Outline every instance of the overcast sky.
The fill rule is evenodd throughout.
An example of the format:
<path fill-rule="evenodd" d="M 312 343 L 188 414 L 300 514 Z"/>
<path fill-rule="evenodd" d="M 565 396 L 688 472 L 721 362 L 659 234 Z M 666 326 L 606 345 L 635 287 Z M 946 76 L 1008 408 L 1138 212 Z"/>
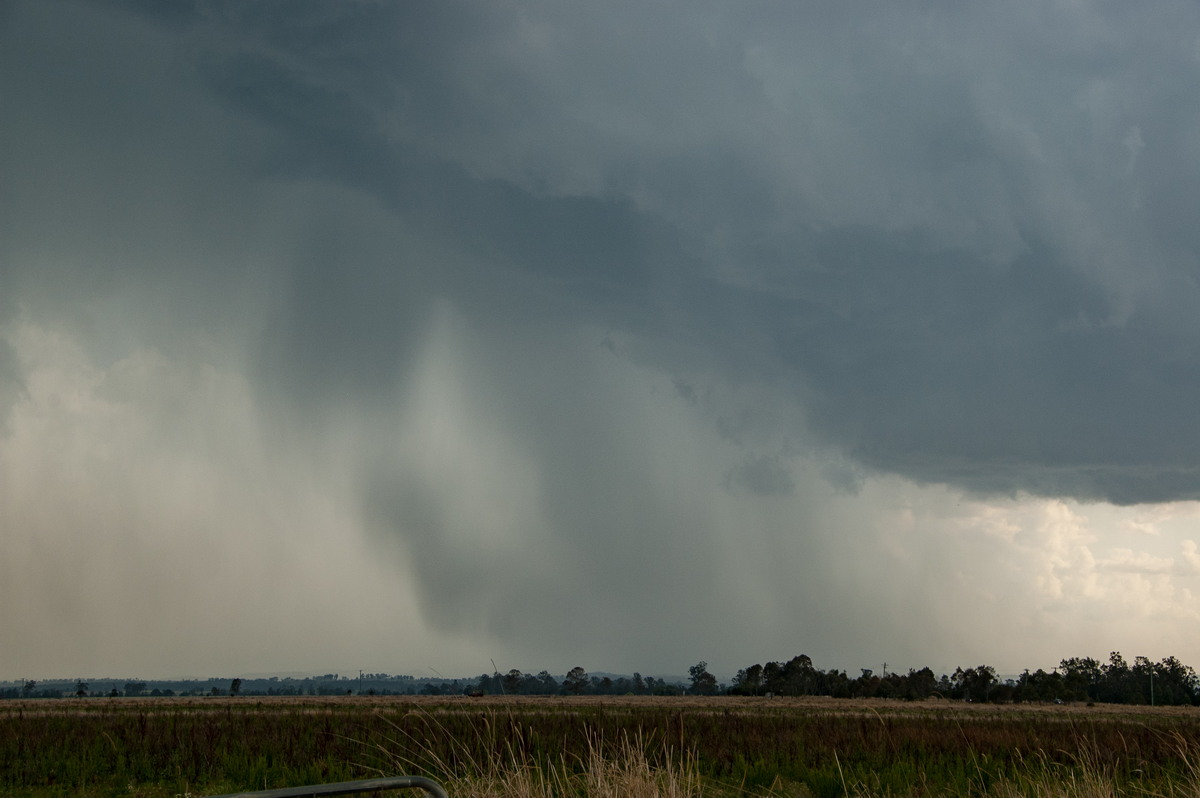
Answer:
<path fill-rule="evenodd" d="M 716 673 L 805 653 L 822 669 L 994 666 L 1005 673 L 1113 651 L 1200 664 L 1200 172 L 1200 6 L 1189 0 L 689 2 L 220 2 L 0 2 L 0 678 L 211 675 L 334 670 L 469 676 L 499 668 L 681 673 L 701 659 Z"/>

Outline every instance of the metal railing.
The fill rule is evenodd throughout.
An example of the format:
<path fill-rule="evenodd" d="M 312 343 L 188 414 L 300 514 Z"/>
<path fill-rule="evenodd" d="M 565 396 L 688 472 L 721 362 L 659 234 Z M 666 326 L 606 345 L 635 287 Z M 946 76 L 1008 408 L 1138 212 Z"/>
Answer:
<path fill-rule="evenodd" d="M 428 778 L 413 776 L 391 777 L 296 787 L 282 788 L 248 792 L 231 793 L 208 798 L 314 798 L 318 796 L 330 796 L 409 788 L 421 788 L 431 798 L 448 798 L 446 791 L 440 784 Z"/>

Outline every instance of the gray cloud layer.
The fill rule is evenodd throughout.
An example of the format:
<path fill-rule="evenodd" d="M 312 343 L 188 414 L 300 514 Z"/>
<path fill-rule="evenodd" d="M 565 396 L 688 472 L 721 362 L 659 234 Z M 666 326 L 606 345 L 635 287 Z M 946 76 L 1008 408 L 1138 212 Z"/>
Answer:
<path fill-rule="evenodd" d="M 209 5 L 112 25 L 128 38 L 156 36 L 157 50 L 116 38 L 9 55 L 18 103 L 40 90 L 76 113 L 106 98 L 75 136 L 108 153 L 108 181 L 88 151 L 93 187 L 72 180 L 73 192 L 136 194 L 120 219 L 92 220 L 99 246 L 83 279 L 102 286 L 141 278 L 137 262 L 104 262 L 106 244 L 172 247 L 184 219 L 163 220 L 158 194 L 176 181 L 225 205 L 224 189 L 179 158 L 193 146 L 268 180 L 313 179 L 368 193 L 438 246 L 453 246 L 465 263 L 432 265 L 404 252 L 362 252 L 336 220 L 314 219 L 298 235 L 263 337 L 266 371 L 284 394 L 307 401 L 315 386 L 354 393 L 384 390 L 402 369 L 403 350 L 420 326 L 424 292 L 449 292 L 495 319 L 565 302 L 597 323 L 697 345 L 718 368 L 764 371 L 804 399 L 814 430 L 867 466 L 984 491 L 1026 491 L 1133 502 L 1196 496 L 1196 239 L 1194 218 L 1200 184 L 1192 142 L 1197 122 L 1184 99 L 1199 67 L 1186 5 L 1164 4 L 1137 15 L 1105 6 L 942 9 L 933 4 L 848 10 L 832 6 L 669 13 L 665 6 L 594 11 L 447 3 L 434 5 Z M 251 263 L 173 264 L 197 288 L 223 285 Z M 221 101 L 226 117 L 217 119 L 169 95 L 176 79 Z M 6 216 L 17 239 L 27 216 L 44 225 L 48 209 L 24 193 Z M 13 172 L 30 171 L 35 140 L 8 148 Z M 31 194 L 54 192 L 40 169 L 24 176 Z M 532 296 L 522 279 L 555 293 L 554 304 Z M 57 167 L 72 168 L 55 139 Z M 224 300 L 214 289 L 204 312 Z"/>
<path fill-rule="evenodd" d="M 280 175 L 316 175 L 364 189 L 465 256 L 548 285 L 598 322 L 657 337 L 695 342 L 719 368 L 763 369 L 803 398 L 816 432 L 871 467 L 985 491 L 1026 491 L 1133 502 L 1196 496 L 1197 285 L 1195 225 L 1197 166 L 1191 143 L 1198 122 L 1183 101 L 1199 66 L 1185 6 L 1163 5 L 1135 23 L 1120 9 L 1104 7 L 947 11 L 931 5 L 899 9 L 775 9 L 762 19 L 717 8 L 691 16 L 641 8 L 579 14 L 562 10 L 443 4 L 422 9 L 357 6 L 279 20 L 275 12 L 217 20 L 201 40 L 226 43 L 200 51 L 200 75 L 225 102 L 284 136 L 258 163 Z M 288 368 L 336 380 L 388 372 L 370 342 L 403 338 L 411 267 L 335 259 L 336 241 L 296 268 L 276 343 Z M 442 291 L 456 278 L 445 272 L 427 277 Z"/>
<path fill-rule="evenodd" d="M 1200 72 L 1200 11 L 1192 4 L 1029 3 L 606 4 L 584 9 L 553 3 L 108 3 L 12 4 L 0 19 L 4 115 L 0 125 L 0 333 L 28 323 L 68 331 L 100 370 L 149 345 L 172 361 L 203 362 L 245 377 L 264 447 L 289 464 L 346 446 L 347 501 L 380 542 L 400 538 L 416 572 L 423 612 L 442 628 L 527 629 L 516 617 L 543 617 L 547 640 L 569 635 L 578 613 L 561 595 L 602 596 L 613 618 L 636 617 L 651 596 L 657 619 L 714 613 L 737 592 L 714 571 L 728 552 L 722 524 L 804 530 L 799 577 L 827 573 L 821 511 L 783 521 L 770 502 L 815 502 L 861 490 L 870 475 L 952 486 L 978 496 L 1029 494 L 1128 504 L 1200 498 L 1200 301 L 1196 212 L 1200 205 L 1200 116 L 1190 100 Z M 0 414 L 10 421 L 32 376 L 11 335 L 0 339 Z M 767 538 L 745 532 L 747 574 L 771 559 Z M 680 640 L 695 640 L 703 625 L 679 624 Z M 696 488 L 729 493 L 719 507 Z M 712 589 L 663 587 L 698 580 Z"/>

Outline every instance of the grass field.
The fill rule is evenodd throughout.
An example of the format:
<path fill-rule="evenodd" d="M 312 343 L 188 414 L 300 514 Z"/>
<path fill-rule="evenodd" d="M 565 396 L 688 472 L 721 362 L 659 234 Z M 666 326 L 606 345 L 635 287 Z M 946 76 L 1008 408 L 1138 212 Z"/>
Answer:
<path fill-rule="evenodd" d="M 1200 796 L 1200 709 L 1114 706 L 1005 706 L 952 703 L 763 698 L 244 698 L 15 700 L 0 703 L 0 795 L 27 798 L 50 796 L 188 796 L 401 774 L 428 775 L 446 784 L 452 796 L 634 795 L 879 796 L 1017 796 L 1084 798 Z"/>

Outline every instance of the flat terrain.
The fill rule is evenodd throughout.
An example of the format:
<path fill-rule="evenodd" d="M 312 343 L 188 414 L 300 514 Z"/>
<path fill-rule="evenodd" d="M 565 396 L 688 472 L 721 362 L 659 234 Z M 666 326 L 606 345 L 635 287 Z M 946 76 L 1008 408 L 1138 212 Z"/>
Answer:
<path fill-rule="evenodd" d="M 583 708 L 664 708 L 717 711 L 732 709 L 745 712 L 855 713 L 861 712 L 918 716 L 932 711 L 972 714 L 1035 714 L 1138 717 L 1200 717 L 1199 707 L 1069 703 L 987 704 L 932 698 L 920 701 L 882 699 L 833 698 L 822 696 L 799 697 L 689 696 L 423 696 L 352 696 L 276 696 L 102 697 L 47 699 L 13 699 L 0 701 L 0 714 L 36 711 L 65 712 L 110 709 L 124 711 L 132 709 L 165 710 L 261 707 L 269 711 L 300 707 L 312 709 L 433 709 L 510 708 L 533 709 L 544 707 L 568 711 Z"/>
<path fill-rule="evenodd" d="M 503 767 L 577 766 L 598 750 L 614 751 L 633 743 L 656 768 L 687 762 L 706 780 L 706 792 L 759 795 L 801 794 L 815 798 L 835 798 L 850 793 L 908 795 L 920 784 L 923 794 L 983 795 L 994 785 L 1038 771 L 1088 770 L 1110 780 L 1166 795 L 1200 763 L 1200 709 L 1189 707 L 1138 707 L 1114 705 L 991 705 L 933 700 L 918 702 L 818 698 L 680 697 L 237 697 L 40 699 L 0 701 L 0 794 L 27 797 L 133 795 L 155 798 L 319 783 L 402 773 L 430 776 L 450 784 Z"/>

